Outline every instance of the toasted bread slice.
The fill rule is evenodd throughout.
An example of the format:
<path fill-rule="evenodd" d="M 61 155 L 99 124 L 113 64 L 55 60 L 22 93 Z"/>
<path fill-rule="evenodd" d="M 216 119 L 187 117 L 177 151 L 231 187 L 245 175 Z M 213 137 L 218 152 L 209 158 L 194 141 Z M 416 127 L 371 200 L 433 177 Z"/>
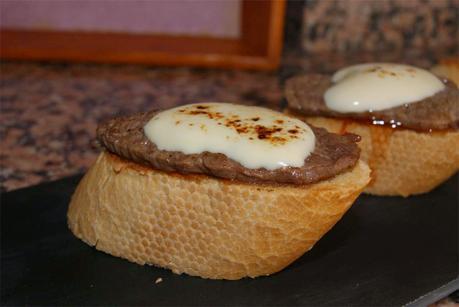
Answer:
<path fill-rule="evenodd" d="M 159 171 L 127 161 L 104 151 L 82 180 L 72 198 L 68 213 L 68 223 L 71 230 L 76 236 L 97 249 L 139 264 L 149 264 L 170 269 L 174 272 L 215 279 L 238 279 L 248 276 L 253 277 L 272 274 L 284 268 L 311 248 L 345 213 L 370 180 L 370 169 L 360 160 L 354 168 L 331 179 L 307 186 L 250 184 L 219 179 L 203 175 L 183 175 Z"/>

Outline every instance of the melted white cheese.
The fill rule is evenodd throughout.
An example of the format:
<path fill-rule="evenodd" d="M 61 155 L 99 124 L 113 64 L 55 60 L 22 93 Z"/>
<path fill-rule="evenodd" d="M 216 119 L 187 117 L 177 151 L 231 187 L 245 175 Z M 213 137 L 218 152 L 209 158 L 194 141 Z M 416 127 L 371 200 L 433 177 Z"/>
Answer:
<path fill-rule="evenodd" d="M 221 153 L 244 166 L 251 169 L 263 168 L 271 170 L 287 166 L 301 167 L 308 156 L 315 148 L 315 138 L 314 134 L 308 125 L 299 120 L 265 108 L 224 103 L 200 103 L 178 107 L 158 113 L 144 126 L 145 136 L 161 150 L 170 151 L 177 151 L 187 154 L 197 154 L 205 152 Z"/>
<path fill-rule="evenodd" d="M 351 66 L 340 70 L 335 73 L 332 78 L 333 85 L 324 93 L 324 99 L 328 108 L 338 112 L 354 112 L 377 111 L 412 103 L 433 95 L 445 88 L 445 85 L 433 74 L 423 69 L 407 65 L 384 63 L 370 63 Z"/>

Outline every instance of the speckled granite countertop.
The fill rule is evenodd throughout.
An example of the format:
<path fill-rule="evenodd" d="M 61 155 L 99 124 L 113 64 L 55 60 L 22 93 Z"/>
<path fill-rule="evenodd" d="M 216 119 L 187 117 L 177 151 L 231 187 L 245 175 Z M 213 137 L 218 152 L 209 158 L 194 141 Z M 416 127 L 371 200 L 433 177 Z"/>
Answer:
<path fill-rule="evenodd" d="M 117 115 L 134 113 L 154 108 L 168 108 L 176 105 L 200 101 L 223 101 L 262 105 L 278 109 L 282 100 L 281 84 L 285 78 L 301 71 L 316 71 L 329 72 L 349 63 L 375 60 L 375 55 L 371 56 L 355 55 L 351 57 L 340 57 L 335 55 L 315 57 L 293 54 L 285 56 L 283 68 L 278 73 L 269 73 L 179 68 L 150 68 L 139 66 L 111 66 L 48 64 L 9 62 L 1 64 L 0 91 L 0 172 L 1 190 L 11 190 L 83 172 L 90 166 L 99 152 L 93 145 L 96 127 L 99 122 Z M 386 55 L 377 57 L 378 60 L 393 61 L 405 58 L 407 62 L 426 67 L 436 60 L 434 56 Z"/>

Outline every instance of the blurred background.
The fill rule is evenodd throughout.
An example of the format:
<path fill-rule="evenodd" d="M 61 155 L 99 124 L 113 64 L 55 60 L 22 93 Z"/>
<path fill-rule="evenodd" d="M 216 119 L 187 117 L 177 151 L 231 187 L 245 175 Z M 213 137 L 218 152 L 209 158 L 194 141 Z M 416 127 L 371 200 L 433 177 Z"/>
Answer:
<path fill-rule="evenodd" d="M 96 124 L 114 116 L 201 101 L 222 101 L 261 105 L 279 109 L 283 106 L 282 86 L 285 80 L 294 74 L 313 72 L 330 73 L 343 66 L 367 61 L 384 61 L 403 62 L 429 68 L 440 60 L 458 56 L 459 42 L 459 0 L 301 1 L 257 1 L 243 0 L 209 1 L 85 0 L 1 0 L 0 5 L 0 55 L 1 59 L 0 96 L 0 181 L 3 192 L 83 172 L 94 160 L 99 150 L 93 146 Z"/>

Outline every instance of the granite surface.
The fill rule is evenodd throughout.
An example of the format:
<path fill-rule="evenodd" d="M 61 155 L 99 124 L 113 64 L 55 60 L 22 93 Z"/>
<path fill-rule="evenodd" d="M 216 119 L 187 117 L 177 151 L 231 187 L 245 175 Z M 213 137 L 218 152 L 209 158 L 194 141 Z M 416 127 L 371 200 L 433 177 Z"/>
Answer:
<path fill-rule="evenodd" d="M 332 51 L 341 53 L 358 52 L 377 52 L 386 51 L 393 52 L 404 50 L 419 49 L 433 51 L 441 50 L 449 52 L 457 51 L 459 47 L 459 0 L 436 0 L 432 1 L 420 0 L 379 0 L 375 1 L 365 0 L 329 0 L 325 1 L 315 0 L 306 0 L 303 5 L 301 20 L 302 24 L 301 44 L 304 51 L 315 53 L 328 52 Z"/>
<path fill-rule="evenodd" d="M 379 0 L 375 1 L 367 0 L 306 0 L 302 1 L 288 1 L 285 24 L 285 34 L 282 79 L 298 73 L 312 71 L 332 72 L 338 67 L 351 64 L 371 61 L 390 62 L 402 62 L 428 68 L 439 59 L 447 57 L 458 57 L 459 51 L 459 0 Z"/>

